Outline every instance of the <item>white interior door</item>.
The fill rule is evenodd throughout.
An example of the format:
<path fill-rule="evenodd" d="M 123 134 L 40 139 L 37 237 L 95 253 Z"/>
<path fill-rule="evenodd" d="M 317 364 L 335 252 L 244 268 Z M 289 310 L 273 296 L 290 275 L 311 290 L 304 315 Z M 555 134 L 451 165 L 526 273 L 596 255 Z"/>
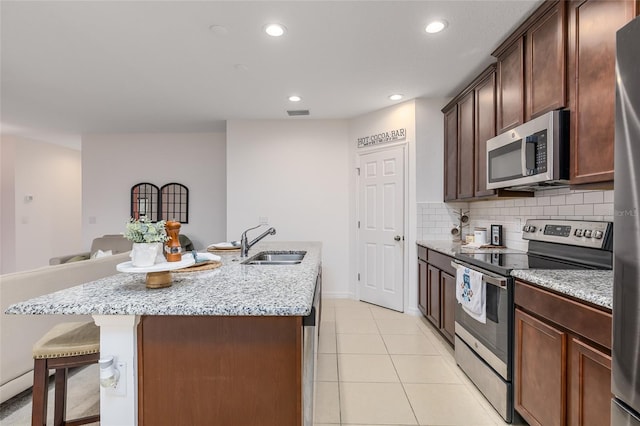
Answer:
<path fill-rule="evenodd" d="M 361 155 L 359 163 L 360 171 L 358 187 L 359 195 L 359 236 L 358 240 L 359 272 L 359 299 L 364 301 L 399 311 L 403 311 L 404 219 L 404 145 Z"/>

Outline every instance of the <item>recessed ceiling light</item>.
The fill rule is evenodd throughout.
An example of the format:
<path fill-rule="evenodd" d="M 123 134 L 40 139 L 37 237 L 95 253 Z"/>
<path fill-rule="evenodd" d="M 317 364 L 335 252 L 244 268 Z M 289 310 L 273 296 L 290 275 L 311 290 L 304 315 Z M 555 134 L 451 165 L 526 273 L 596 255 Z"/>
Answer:
<path fill-rule="evenodd" d="M 431 22 L 426 26 L 425 31 L 428 33 L 437 33 L 445 29 L 448 25 L 447 21 L 443 20 L 436 20 Z"/>
<path fill-rule="evenodd" d="M 289 101 L 293 102 L 297 102 L 301 101 L 301 97 L 296 95 L 295 95 L 288 97 Z"/>
<path fill-rule="evenodd" d="M 399 94 L 393 94 L 389 96 L 389 99 L 393 101 L 401 100 L 404 96 L 405 95 Z"/>
<path fill-rule="evenodd" d="M 279 24 L 269 24 L 264 27 L 264 31 L 269 35 L 273 37 L 278 37 L 282 36 L 286 32 L 286 28 L 283 25 Z"/>

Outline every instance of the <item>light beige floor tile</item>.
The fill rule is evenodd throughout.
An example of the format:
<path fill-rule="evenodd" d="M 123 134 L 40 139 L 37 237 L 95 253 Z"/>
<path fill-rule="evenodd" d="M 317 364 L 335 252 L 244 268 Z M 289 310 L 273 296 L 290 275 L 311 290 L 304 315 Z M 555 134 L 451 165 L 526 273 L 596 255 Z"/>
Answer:
<path fill-rule="evenodd" d="M 338 381 L 338 367 L 337 358 L 336 354 L 328 354 L 318 353 L 317 363 L 316 380 L 319 381 Z"/>
<path fill-rule="evenodd" d="M 337 382 L 317 382 L 316 386 L 314 412 L 314 422 L 321 423 L 340 423 L 340 407 L 339 386 Z"/>
<path fill-rule="evenodd" d="M 400 378 L 403 383 L 446 383 L 463 384 L 456 373 L 441 356 L 427 355 L 392 355 L 391 357 L 394 365 Z"/>
<path fill-rule="evenodd" d="M 405 384 L 404 387 L 420 424 L 425 425 L 459 425 L 463 426 L 478 425 L 495 425 L 493 421 L 464 385 L 448 384 Z"/>
<path fill-rule="evenodd" d="M 342 424 L 369 424 L 373 425 L 386 424 L 417 425 L 416 420 L 401 384 L 397 383 L 340 383 L 341 414 Z"/>
<path fill-rule="evenodd" d="M 321 336 L 325 334 L 335 334 L 336 330 L 336 325 L 335 321 L 322 321 L 320 324 L 319 331 Z"/>
<path fill-rule="evenodd" d="M 380 334 L 376 323 L 373 319 L 351 318 L 345 318 L 341 317 L 336 323 L 336 333 L 341 334 Z"/>
<path fill-rule="evenodd" d="M 399 378 L 389 355 L 373 354 L 340 354 L 338 357 L 338 369 L 341 382 L 399 382 Z"/>
<path fill-rule="evenodd" d="M 387 354 L 386 348 L 381 336 L 373 334 L 337 334 L 337 353 L 342 354 Z"/>
<path fill-rule="evenodd" d="M 337 352 L 336 335 L 335 333 L 327 333 L 320 336 L 319 339 L 318 349 L 318 353 L 331 353 L 335 354 Z"/>
<path fill-rule="evenodd" d="M 329 321 L 335 321 L 335 309 L 334 307 L 330 307 L 322 306 L 321 313 L 321 320 L 322 322 Z"/>
<path fill-rule="evenodd" d="M 439 353 L 431 341 L 425 336 L 421 334 L 419 335 L 383 335 L 384 342 L 390 354 L 402 354 L 425 355 L 438 355 Z"/>
<path fill-rule="evenodd" d="M 365 306 L 360 306 L 356 307 L 336 307 L 336 311 L 335 313 L 336 317 L 336 321 L 352 319 L 368 319 L 373 320 L 373 317 L 369 308 Z"/>
<path fill-rule="evenodd" d="M 371 307 L 371 312 L 374 318 L 379 319 L 397 319 L 410 318 L 411 316 L 407 314 L 393 310 L 373 305 Z"/>
<path fill-rule="evenodd" d="M 411 318 L 400 318 L 396 319 L 375 319 L 381 334 L 423 334 L 419 327 L 415 320 Z"/>

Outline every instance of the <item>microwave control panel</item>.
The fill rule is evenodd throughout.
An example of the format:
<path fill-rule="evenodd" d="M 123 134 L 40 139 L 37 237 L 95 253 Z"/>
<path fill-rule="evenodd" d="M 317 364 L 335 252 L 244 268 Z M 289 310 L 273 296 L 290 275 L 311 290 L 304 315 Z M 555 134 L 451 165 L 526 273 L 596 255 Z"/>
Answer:
<path fill-rule="evenodd" d="M 526 163 L 527 175 L 530 176 L 547 172 L 547 131 L 546 129 L 526 137 Z"/>

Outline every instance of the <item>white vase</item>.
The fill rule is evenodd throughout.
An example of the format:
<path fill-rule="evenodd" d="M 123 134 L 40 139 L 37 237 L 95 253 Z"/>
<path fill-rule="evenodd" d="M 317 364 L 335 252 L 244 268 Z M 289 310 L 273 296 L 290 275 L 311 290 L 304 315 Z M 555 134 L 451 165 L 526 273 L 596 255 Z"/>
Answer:
<path fill-rule="evenodd" d="M 131 252 L 130 256 L 132 260 L 132 265 L 135 267 L 147 267 L 151 266 L 155 264 L 159 253 L 161 253 L 162 247 L 162 243 L 133 243 Z"/>

